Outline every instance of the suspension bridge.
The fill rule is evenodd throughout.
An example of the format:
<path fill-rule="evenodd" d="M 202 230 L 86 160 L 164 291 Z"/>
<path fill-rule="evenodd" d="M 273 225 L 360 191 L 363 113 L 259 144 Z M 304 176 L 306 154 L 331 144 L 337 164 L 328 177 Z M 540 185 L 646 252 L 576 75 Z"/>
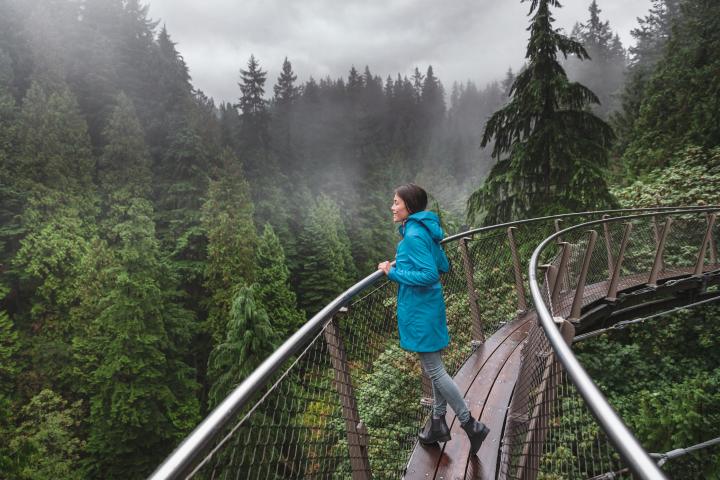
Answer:
<path fill-rule="evenodd" d="M 297 478 L 338 479 L 404 478 L 409 479 L 602 479 L 625 478 L 664 479 L 661 465 L 691 451 L 717 445 L 718 432 L 708 432 L 708 440 L 698 445 L 681 445 L 669 452 L 647 452 L 573 354 L 573 345 L 651 320 L 658 315 L 720 300 L 717 207 L 686 207 L 587 212 L 539 218 L 474 229 L 443 240 L 452 268 L 442 279 L 452 341 L 443 354 L 447 369 L 454 376 L 472 412 L 492 429 L 476 456 L 468 455 L 469 441 L 449 411 L 452 441 L 428 446 L 417 443 L 417 434 L 430 418 L 431 387 L 414 354 L 399 349 L 395 315 L 396 287 L 377 271 L 338 296 L 295 333 L 222 402 L 151 475 L 152 480 L 183 478 L 214 479 L 274 479 Z"/>

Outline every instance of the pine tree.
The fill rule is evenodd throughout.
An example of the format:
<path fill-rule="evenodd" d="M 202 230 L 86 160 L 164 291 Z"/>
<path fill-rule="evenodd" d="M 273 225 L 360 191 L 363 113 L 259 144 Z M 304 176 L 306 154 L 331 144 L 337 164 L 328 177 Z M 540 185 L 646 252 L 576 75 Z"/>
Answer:
<path fill-rule="evenodd" d="M 350 245 L 338 207 L 328 196 L 320 195 L 308 211 L 300 241 L 300 256 L 302 264 L 299 280 L 303 288 L 300 298 L 300 306 L 310 315 L 315 314 L 318 310 L 346 288 L 356 279 L 356 272 L 351 255 Z"/>
<path fill-rule="evenodd" d="M 589 8 L 590 18 L 584 23 L 577 23 L 573 30 L 572 37 L 582 43 L 590 58 L 587 62 L 570 57 L 565 63 L 565 67 L 577 81 L 585 85 L 597 94 L 600 104 L 593 107 L 593 111 L 603 118 L 607 117 L 620 106 L 617 98 L 623 85 L 626 66 L 626 54 L 617 34 L 613 34 L 609 21 L 601 21 L 600 16 L 601 11 L 596 0 L 593 0 Z"/>
<path fill-rule="evenodd" d="M 269 315 L 256 300 L 256 296 L 253 288 L 236 284 L 236 292 L 233 297 L 227 323 L 224 329 L 226 333 L 223 341 L 216 346 L 211 353 L 208 365 L 208 375 L 212 385 L 209 396 L 210 406 L 215 406 L 221 402 L 229 392 L 252 372 L 274 349 L 277 343 L 277 334 L 271 325 Z"/>
<path fill-rule="evenodd" d="M 267 72 L 261 69 L 258 61 L 251 55 L 247 65 L 247 70 L 240 69 L 241 82 L 239 84 L 241 94 L 238 105 L 241 112 L 241 130 L 242 148 L 252 150 L 265 149 L 268 145 L 268 119 L 267 103 L 264 97 L 264 88 Z M 249 178 L 255 178 L 261 165 L 247 165 Z"/>
<path fill-rule="evenodd" d="M 204 229 L 207 233 L 207 257 L 205 269 L 205 286 L 210 296 L 208 303 L 208 329 L 214 341 L 220 341 L 225 335 L 224 331 L 231 302 L 238 284 L 252 283 L 255 277 L 254 253 L 257 242 L 257 237 L 253 222 L 254 206 L 250 197 L 249 186 L 242 174 L 242 168 L 238 160 L 230 151 L 226 150 L 223 154 L 224 168 L 218 179 L 212 182 L 209 189 L 208 198 L 203 208 L 202 220 Z"/>
<path fill-rule="evenodd" d="M 580 44 L 552 28 L 551 6 L 561 7 L 557 0 L 533 0 L 529 12 L 532 16 L 527 54 L 528 65 L 517 77 L 511 89 L 512 101 L 493 115 L 486 125 L 481 145 L 485 146 L 494 138 L 493 156 L 497 161 L 484 185 L 467 200 L 470 217 L 484 214 L 485 223 L 497 223 L 512 219 L 531 217 L 564 210 L 575 211 L 607 205 L 612 202 L 602 173 L 607 161 L 607 149 L 612 138 L 612 131 L 602 120 L 586 110 L 586 105 L 599 102 L 597 97 L 583 85 L 569 82 L 557 59 L 558 50 L 565 56 L 572 54 L 582 59 L 588 59 L 587 53 Z"/>
<path fill-rule="evenodd" d="M 18 479 L 53 480 L 60 478 L 72 480 L 84 478 L 81 468 L 81 456 L 84 443 L 79 437 L 79 426 L 83 415 L 81 401 L 71 404 L 50 389 L 44 389 L 35 396 L 21 410 L 21 422 L 10 445 L 16 453 L 15 459 Z"/>
<path fill-rule="evenodd" d="M 623 156 L 623 162 L 632 175 L 645 173 L 655 168 L 666 166 L 674 155 L 689 146 L 711 148 L 720 144 L 720 111 L 717 92 L 720 88 L 720 78 L 717 74 L 720 64 L 717 56 L 710 53 L 720 49 L 720 20 L 720 4 L 703 0 L 687 0 L 681 7 L 681 15 L 674 28 L 663 57 L 648 80 L 630 136 L 628 147 Z"/>
<path fill-rule="evenodd" d="M 293 71 L 292 66 L 287 57 L 285 57 L 282 67 L 280 75 L 277 80 L 277 84 L 273 87 L 275 103 L 278 107 L 283 108 L 289 107 L 297 100 L 299 93 L 298 88 L 293 84 L 297 79 L 297 77 Z"/>
<path fill-rule="evenodd" d="M 268 315 L 273 328 L 277 332 L 279 340 L 284 340 L 296 331 L 305 321 L 305 315 L 296 308 L 296 297 L 289 284 L 290 273 L 286 263 L 284 251 L 279 239 L 270 224 L 266 224 L 262 235 L 259 239 L 255 255 L 255 261 L 257 269 L 256 284 L 254 289 L 255 297 L 264 308 Z"/>
<path fill-rule="evenodd" d="M 136 116 L 134 107 L 131 100 L 126 95 L 121 93 L 117 98 L 117 104 L 109 118 L 108 124 L 103 133 L 108 142 L 105 146 L 98 163 L 98 177 L 100 188 L 106 196 L 122 194 L 127 197 L 149 197 L 151 184 L 150 156 L 144 140 L 143 131 Z M 111 203 L 109 198 L 105 201 Z"/>
<path fill-rule="evenodd" d="M 631 140 L 633 126 L 640 113 L 640 106 L 644 98 L 646 85 L 653 70 L 663 54 L 668 41 L 671 35 L 673 25 L 680 15 L 680 8 L 681 0 L 653 0 L 653 6 L 645 17 L 638 19 L 639 26 L 631 31 L 636 43 L 629 48 L 629 67 L 626 75 L 627 79 L 624 90 L 621 95 L 621 108 L 612 116 L 612 123 L 617 136 L 614 149 L 615 157 L 619 157 L 627 148 Z M 620 161 L 613 168 L 617 178 L 622 181 L 632 175 Z"/>
<path fill-rule="evenodd" d="M 73 350 L 81 372 L 90 407 L 88 445 L 87 476 L 95 478 L 127 478 L 147 475 L 156 464 L 197 422 L 199 412 L 194 371 L 183 359 L 194 334 L 192 314 L 179 305 L 179 296 L 176 290 L 177 281 L 167 263 L 163 262 L 155 235 L 152 206 L 146 199 L 133 198 L 112 206 L 111 217 L 117 221 L 109 233 L 111 250 L 99 243 L 92 256 L 105 259 L 101 271 L 87 269 L 89 276 L 84 287 L 84 300 L 75 313 L 76 317 L 87 319 L 84 331 L 73 341 Z"/>

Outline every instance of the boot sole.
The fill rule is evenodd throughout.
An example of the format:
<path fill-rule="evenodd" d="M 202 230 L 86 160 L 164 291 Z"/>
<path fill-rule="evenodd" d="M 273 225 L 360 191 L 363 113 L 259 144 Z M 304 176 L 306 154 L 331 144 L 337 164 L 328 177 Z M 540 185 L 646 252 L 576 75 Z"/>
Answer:
<path fill-rule="evenodd" d="M 451 436 L 450 435 L 446 435 L 441 437 L 430 440 L 424 440 L 418 437 L 420 443 L 424 445 L 431 445 L 437 443 L 443 443 L 447 442 L 451 440 Z"/>

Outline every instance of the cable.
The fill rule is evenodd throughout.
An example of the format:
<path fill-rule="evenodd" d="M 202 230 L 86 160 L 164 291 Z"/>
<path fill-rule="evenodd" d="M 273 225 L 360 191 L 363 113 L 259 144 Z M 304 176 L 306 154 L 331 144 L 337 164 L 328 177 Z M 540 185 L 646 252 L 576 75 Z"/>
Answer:
<path fill-rule="evenodd" d="M 685 455 L 694 451 L 703 449 L 720 443 L 720 437 L 715 438 L 689 447 L 676 449 L 662 454 L 656 453 L 651 453 L 650 456 L 658 459 L 658 466 L 661 466 L 669 460 Z"/>

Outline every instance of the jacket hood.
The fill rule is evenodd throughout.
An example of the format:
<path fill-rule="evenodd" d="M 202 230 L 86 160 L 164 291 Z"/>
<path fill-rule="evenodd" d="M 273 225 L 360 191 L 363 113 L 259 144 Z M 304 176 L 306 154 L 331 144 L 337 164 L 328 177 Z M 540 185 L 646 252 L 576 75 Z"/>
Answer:
<path fill-rule="evenodd" d="M 427 211 L 416 212 L 407 217 L 407 223 L 414 222 L 420 223 L 428 230 L 432 239 L 436 242 L 440 242 L 444 237 L 444 233 L 442 229 L 438 215 L 434 212 L 425 210 Z"/>

